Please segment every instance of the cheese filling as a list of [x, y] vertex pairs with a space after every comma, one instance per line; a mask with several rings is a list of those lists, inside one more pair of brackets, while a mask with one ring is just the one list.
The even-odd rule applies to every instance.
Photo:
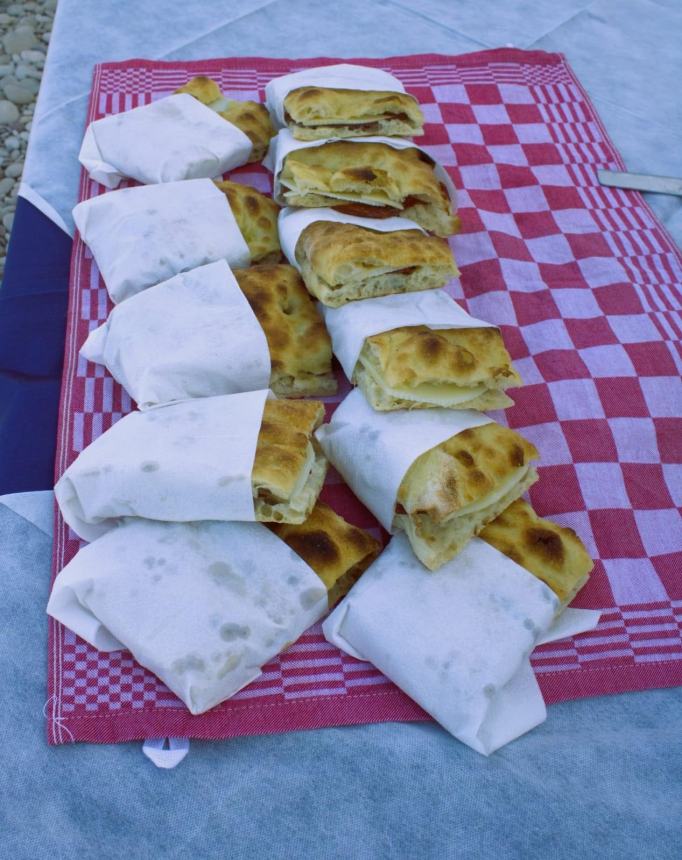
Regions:
[[392, 387], [387, 385], [371, 362], [361, 353], [358, 362], [374, 382], [385, 392], [395, 398], [421, 402], [434, 403], [444, 407], [458, 405], [473, 399], [485, 393], [488, 388], [485, 383], [471, 386], [464, 386], [453, 383], [442, 383], [426, 382], [410, 387], [406, 386]]
[[521, 469], [516, 471], [503, 482], [500, 486], [484, 496], [484, 497], [461, 508], [451, 515], [448, 519], [468, 516], [494, 507], [518, 485], [522, 483], [528, 474], [531, 466], [527, 465]]

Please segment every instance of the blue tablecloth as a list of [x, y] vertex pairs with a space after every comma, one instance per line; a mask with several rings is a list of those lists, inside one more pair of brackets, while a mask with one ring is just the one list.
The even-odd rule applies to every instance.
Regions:
[[[0, 757], [0, 856], [19, 858], [123, 857], [423, 858], [678, 857], [682, 816], [681, 689], [562, 703], [551, 707], [547, 723], [485, 760], [431, 724], [360, 726], [193, 745], [189, 756], [175, 771], [159, 772], [141, 754], [139, 745], [47, 747], [44, 737], [46, 605], [50, 551], [50, 494], [0, 499], [0, 562], [6, 613], [0, 652], [0, 689], [4, 692]], [[81, 137], [93, 63], [135, 56], [176, 59], [237, 55], [308, 56], [375, 56], [434, 51], [453, 54], [506, 44], [566, 52], [631, 170], [681, 175], [682, 123], [679, 100], [681, 5], [677, 0], [577, 0], [498, 2], [494, 0], [347, 0], [341, 5], [308, 0], [243, 0], [225, 5], [205, 2], [61, 0], [32, 134], [22, 193], [50, 217], [20, 200], [0, 304], [0, 493], [51, 487], [60, 356], [62, 349], [70, 240], [54, 223], [69, 225], [77, 187], [77, 151]], [[678, 242], [682, 234], [681, 202], [661, 197], [650, 200]]]

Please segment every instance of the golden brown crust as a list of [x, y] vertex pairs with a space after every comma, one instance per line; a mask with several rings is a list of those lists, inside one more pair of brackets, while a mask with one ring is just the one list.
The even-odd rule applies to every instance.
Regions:
[[265, 488], [276, 499], [286, 499], [290, 497], [302, 471], [307, 463], [314, 430], [320, 425], [324, 417], [324, 408], [322, 403], [315, 401], [295, 401], [270, 399], [265, 403], [252, 472], [252, 485]]
[[175, 94], [186, 93], [191, 95], [207, 106], [221, 98], [222, 94], [218, 84], [213, 80], [205, 76], [198, 76], [193, 78], [182, 87], [175, 91]]
[[432, 330], [425, 325], [399, 328], [368, 337], [365, 342], [387, 384], [393, 387], [415, 385], [432, 382], [454, 382], [468, 386], [493, 379], [497, 388], [504, 388], [522, 383], [512, 364], [499, 329], [489, 327]]
[[301, 233], [297, 242], [295, 252], [305, 282], [310, 292], [326, 304], [336, 306], [351, 300], [395, 293], [437, 288], [459, 275], [450, 247], [445, 240], [413, 230], [383, 232], [348, 223], [317, 221], [308, 225]]
[[268, 111], [263, 104], [252, 101], [242, 101], [228, 100], [227, 106], [219, 111], [220, 115], [244, 132], [253, 144], [253, 149], [247, 163], [257, 162], [262, 160], [266, 153], [271, 139], [275, 133]]
[[514, 431], [493, 422], [461, 432], [421, 455], [412, 465], [404, 477], [398, 492], [398, 501], [408, 515], [428, 517], [432, 522], [441, 523], [457, 514], [469, 506], [484, 501], [516, 476], [526, 472], [531, 461], [537, 459], [539, 455], [534, 445]]
[[365, 531], [350, 524], [324, 503], [318, 502], [305, 522], [299, 525], [274, 524], [269, 527], [281, 538], [319, 575], [328, 589], [330, 608], [343, 597], [381, 551], [381, 544]]
[[572, 529], [560, 526], [548, 520], [541, 519], [527, 502], [518, 499], [480, 532], [480, 537], [547, 584], [557, 595], [562, 605], [567, 605], [585, 583], [593, 567], [593, 563], [580, 539]]
[[416, 98], [404, 93], [352, 90], [311, 86], [304, 86], [289, 92], [284, 100], [285, 119], [295, 137], [306, 140], [334, 136], [343, 137], [393, 134], [407, 136], [423, 134], [424, 119]]
[[277, 225], [279, 206], [269, 197], [246, 185], [230, 181], [214, 181], [218, 188], [225, 193], [240, 230], [249, 248], [252, 263], [266, 262], [275, 263], [281, 260], [282, 256]]
[[343, 208], [349, 204], [367, 204], [379, 211], [389, 208], [392, 214], [409, 218], [439, 236], [449, 236], [455, 231], [456, 222], [447, 190], [435, 175], [432, 160], [420, 150], [415, 148], [399, 149], [380, 143], [338, 141], [292, 151], [286, 156], [279, 176], [286, 202], [291, 205], [316, 207], [327, 206]]
[[261, 265], [235, 271], [235, 276], [265, 333], [271, 357], [271, 388], [277, 394], [303, 393], [318, 396], [336, 393], [336, 383], [331, 364], [332, 359], [331, 340], [321, 317], [295, 267], [283, 265]]

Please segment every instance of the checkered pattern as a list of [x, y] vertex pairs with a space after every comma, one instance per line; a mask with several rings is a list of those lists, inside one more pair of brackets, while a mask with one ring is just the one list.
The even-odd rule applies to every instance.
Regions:
[[[536, 511], [576, 530], [596, 560], [593, 576], [576, 603], [604, 611], [597, 631], [536, 649], [532, 662], [547, 701], [682, 683], [682, 538], [679, 513], [682, 505], [681, 257], [640, 196], [598, 186], [597, 167], [623, 168], [583, 90], [559, 55], [503, 50], [460, 57], [409, 57], [367, 62], [397, 74], [420, 101], [427, 119], [424, 146], [449, 169], [460, 192], [461, 234], [451, 240], [463, 277], [449, 288], [472, 314], [498, 324], [526, 386], [512, 393], [517, 405], [496, 417], [534, 441], [541, 453], [540, 481], [530, 491]], [[246, 689], [205, 716], [191, 717], [176, 698], [125, 653], [101, 654], [51, 622], [48, 732], [51, 743], [75, 740], [111, 741], [162, 735], [221, 737], [348, 723], [426, 718], [423, 712], [370, 665], [350, 659], [324, 641], [318, 626], [310, 630]], [[74, 245], [57, 470], [59, 476], [80, 450], [132, 408], [129, 398], [101, 367], [80, 360], [76, 353], [90, 329], [104, 321], [109, 309], [107, 294], [87, 250], [79, 240]], [[231, 97], [263, 99], [263, 86], [272, 77], [315, 63], [253, 59], [164, 64], [135, 61], [96, 67], [90, 119], [138, 105], [167, 94], [198, 73], [213, 76]], [[375, 531], [378, 525], [332, 470], [322, 496], [350, 521]], [[78, 548], [78, 542], [58, 518], [55, 545], [55, 571], [61, 569]], [[269, 174], [250, 165], [234, 173], [241, 180], [269, 191]], [[83, 176], [81, 200], [104, 190]]]

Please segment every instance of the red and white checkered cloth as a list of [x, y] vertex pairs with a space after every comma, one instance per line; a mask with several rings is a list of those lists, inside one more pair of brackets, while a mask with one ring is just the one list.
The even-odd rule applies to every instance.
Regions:
[[[536, 649], [532, 662], [547, 701], [682, 684], [682, 385], [681, 310], [682, 257], [639, 194], [599, 187], [595, 168], [624, 168], [586, 95], [561, 55], [503, 49], [456, 57], [420, 56], [358, 61], [394, 72], [419, 100], [427, 120], [424, 147], [449, 170], [458, 188], [463, 232], [451, 241], [463, 276], [449, 290], [472, 314], [498, 324], [526, 386], [512, 393], [517, 405], [500, 417], [535, 443], [541, 454], [540, 480], [530, 492], [536, 511], [576, 530], [596, 560], [595, 571], [575, 605], [603, 610], [602, 621], [594, 632]], [[216, 738], [373, 721], [427, 719], [425, 713], [368, 664], [349, 658], [324, 641], [318, 626], [308, 632], [246, 689], [205, 715], [193, 717], [166, 687], [124, 653], [102, 654], [50, 620], [48, 738], [53, 744], [76, 740], [107, 742], [162, 736]], [[74, 244], [56, 473], [59, 477], [80, 450], [132, 408], [130, 399], [102, 368], [78, 358], [78, 349], [91, 328], [105, 321], [109, 308], [107, 293], [87, 249], [79, 239]], [[169, 93], [196, 74], [210, 75], [231, 98], [263, 100], [263, 87], [271, 77], [331, 60], [230, 59], [181, 63], [134, 61], [97, 66], [87, 121], [143, 104]], [[324, 490], [324, 498], [355, 524], [376, 530], [377, 523], [334, 475]], [[54, 561], [55, 573], [76, 553], [79, 543], [57, 515]], [[232, 175], [269, 191], [269, 173], [249, 166]], [[83, 174], [79, 199], [104, 192]]]

